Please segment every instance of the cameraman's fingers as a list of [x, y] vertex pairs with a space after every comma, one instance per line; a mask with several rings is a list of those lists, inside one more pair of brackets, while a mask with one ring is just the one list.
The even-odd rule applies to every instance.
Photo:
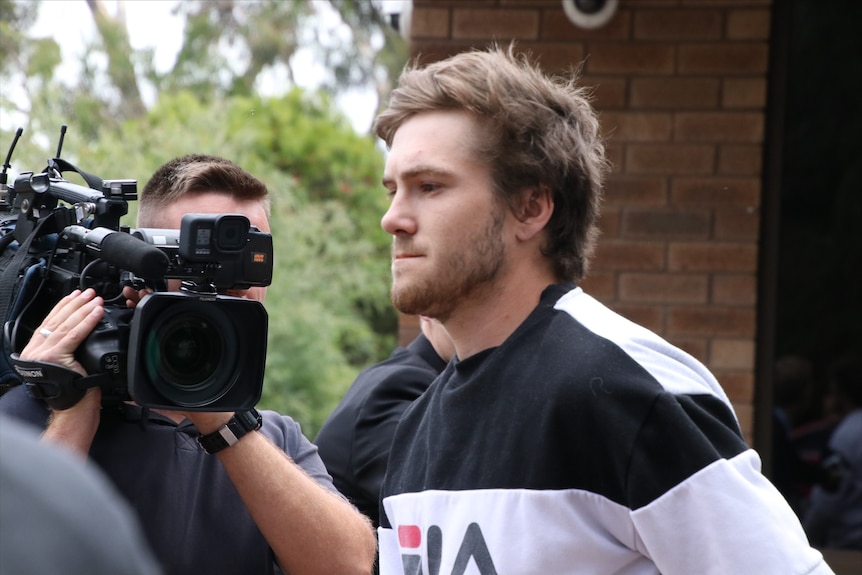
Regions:
[[68, 314], [66, 308], [70, 305], [74, 306], [76, 300], [84, 293], [80, 290], [76, 289], [59, 300], [42, 322], [40, 328], [46, 329], [52, 332], [63, 320]]
[[[77, 291], [62, 299], [43, 322], [41, 327], [47, 329], [54, 335], [64, 335], [74, 329], [90, 312], [95, 307], [100, 307], [104, 304], [102, 298], [98, 297], [93, 289], [89, 288], [81, 292]], [[88, 334], [95, 323], [87, 330]]]
[[126, 306], [129, 308], [134, 308], [141, 299], [146, 295], [153, 292], [153, 290], [149, 288], [144, 288], [140, 290], [136, 290], [130, 286], [124, 286], [122, 294], [126, 299]]
[[63, 337], [62, 342], [71, 345], [73, 350], [87, 337], [98, 324], [104, 314], [104, 303], [102, 298], [96, 298], [84, 304], [68, 317], [59, 327], [56, 331]]
[[36, 333], [21, 352], [20, 357], [25, 360], [36, 361], [43, 361], [60, 365], [86, 375], [84, 368], [75, 359], [75, 351], [101, 319], [104, 313], [104, 309], [101, 304], [101, 297], [86, 306], [79, 308], [77, 312], [68, 317], [54, 332], [44, 334]]
[[58, 303], [34, 335], [21, 353], [21, 357], [27, 359], [53, 361], [66, 365], [77, 347], [87, 336], [98, 323], [104, 312], [102, 297], [96, 297], [94, 290], [88, 289], [81, 293], [71, 294]]
[[20, 354], [23, 359], [43, 359], [40, 357], [36, 357], [38, 350], [44, 349], [52, 346], [60, 338], [53, 333], [68, 316], [70, 306], [75, 307], [78, 299], [82, 293], [80, 290], [75, 290], [59, 300], [44, 319]]

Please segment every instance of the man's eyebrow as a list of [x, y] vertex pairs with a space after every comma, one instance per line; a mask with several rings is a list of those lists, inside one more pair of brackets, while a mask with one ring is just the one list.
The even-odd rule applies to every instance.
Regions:
[[[453, 175], [453, 172], [436, 166], [424, 165], [418, 165], [400, 173], [400, 177], [404, 179], [413, 179], [419, 177], [426, 177], [430, 176], [435, 177], [449, 177]], [[384, 186], [395, 181], [395, 177], [388, 177], [384, 175], [382, 182]]]

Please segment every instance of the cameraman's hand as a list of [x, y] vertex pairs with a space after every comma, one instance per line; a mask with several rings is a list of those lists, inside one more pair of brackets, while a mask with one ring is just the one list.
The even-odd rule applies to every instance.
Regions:
[[141, 299], [146, 295], [154, 291], [150, 288], [144, 288], [140, 290], [136, 290], [130, 286], [123, 286], [122, 294], [126, 299], [126, 306], [129, 308], [134, 308]]
[[88, 289], [83, 292], [77, 289], [59, 301], [44, 320], [20, 354], [22, 359], [54, 363], [75, 371], [84, 376], [88, 374], [75, 358], [74, 352], [100, 321], [104, 312], [104, 303], [102, 297], [97, 297], [93, 289]]
[[[103, 300], [90, 288], [83, 292], [76, 290], [60, 300], [44, 320], [20, 354], [22, 359], [52, 363], [74, 370], [84, 376], [88, 374], [75, 358], [74, 352], [100, 321], [104, 313]], [[99, 423], [100, 416], [101, 390], [96, 387], [87, 391], [81, 401], [67, 410], [54, 410], [44, 437], [65, 444], [86, 455], [89, 449]]]

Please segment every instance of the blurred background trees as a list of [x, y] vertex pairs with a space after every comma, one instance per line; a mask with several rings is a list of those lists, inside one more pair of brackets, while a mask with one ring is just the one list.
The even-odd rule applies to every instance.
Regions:
[[[389, 240], [378, 224], [388, 200], [380, 184], [384, 155], [370, 135], [356, 131], [334, 98], [358, 87], [373, 90], [383, 103], [407, 57], [407, 48], [378, 1], [358, 0], [181, 2], [174, 8], [185, 21], [183, 43], [170, 70], [157, 70], [152, 50], [132, 50], [122, 3], [85, 0], [97, 30], [81, 59], [81, 71], [74, 85], [58, 81], [57, 72], [63, 61], [56, 40], [33, 29], [39, 10], [50, 9], [50, 2], [0, 0], [0, 76], [6, 89], [0, 91], [0, 152], [4, 156], [19, 125], [25, 132], [12, 158], [10, 174], [41, 170], [56, 153], [61, 124], [68, 126], [61, 156], [86, 171], [106, 179], [137, 179], [139, 191], [157, 166], [174, 157], [193, 152], [215, 154], [233, 160], [266, 182], [272, 193], [276, 271], [266, 302], [270, 318], [266, 383], [261, 406], [292, 414], [312, 437], [360, 369], [388, 355], [396, 343], [397, 317], [389, 302]], [[318, 90], [297, 87], [294, 59], [299, 49], [311, 49], [326, 75]], [[273, 95], [261, 95], [260, 84], [267, 74], [286, 78], [284, 89]], [[125, 223], [134, 227], [135, 203]], [[148, 104], [145, 93], [156, 94]]]

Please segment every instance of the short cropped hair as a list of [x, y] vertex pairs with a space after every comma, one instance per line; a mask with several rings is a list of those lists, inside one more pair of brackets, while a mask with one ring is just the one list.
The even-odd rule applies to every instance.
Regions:
[[406, 66], [385, 110], [375, 120], [374, 131], [390, 148], [396, 131], [406, 120], [424, 111], [463, 110], [473, 114], [481, 127], [473, 147], [478, 159], [489, 166], [496, 193], [512, 208], [517, 207], [527, 189], [548, 189], [552, 194], [554, 207], [542, 253], [551, 260], [555, 276], [561, 281], [578, 280], [585, 276], [596, 243], [603, 182], [608, 166], [597, 114], [591, 106], [586, 88], [576, 85], [577, 73], [573, 72], [565, 78], [546, 75], [524, 54], [516, 55], [513, 43], [505, 49], [495, 45], [484, 51], [476, 50], [461, 53], [423, 67], [416, 60]]
[[260, 201], [269, 216], [269, 191], [264, 183], [231, 161], [217, 156], [198, 154], [189, 154], [169, 161], [156, 170], [141, 192], [137, 225], [141, 227], [154, 227], [157, 223], [159, 210], [167, 207], [180, 198], [188, 194], [207, 192], [215, 192], [225, 194], [242, 201]]

